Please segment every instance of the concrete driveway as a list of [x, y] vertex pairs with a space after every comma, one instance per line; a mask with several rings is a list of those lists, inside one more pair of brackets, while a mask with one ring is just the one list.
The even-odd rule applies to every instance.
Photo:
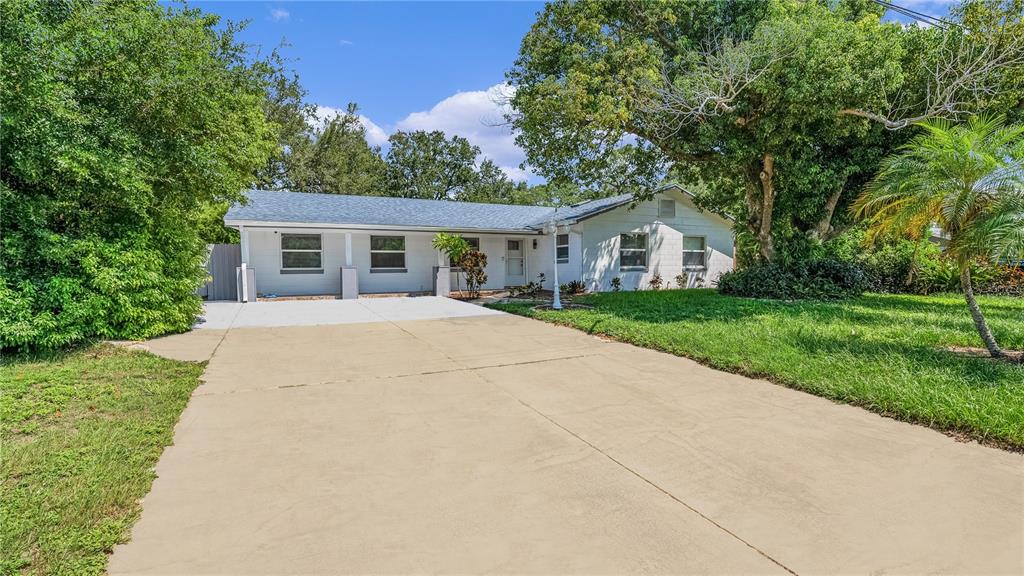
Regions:
[[1021, 574], [1024, 570], [1024, 456], [957, 441], [940, 434], [764, 382], [711, 370], [688, 360], [591, 337], [578, 331], [502, 314], [473, 315], [456, 302], [453, 314], [444, 318], [316, 325], [212, 328], [150, 343], [154, 351], [180, 357], [212, 356], [203, 383], [184, 412], [129, 544], [116, 548], [109, 567], [111, 574], [572, 573], [755, 573], [760, 574], [893, 573]]

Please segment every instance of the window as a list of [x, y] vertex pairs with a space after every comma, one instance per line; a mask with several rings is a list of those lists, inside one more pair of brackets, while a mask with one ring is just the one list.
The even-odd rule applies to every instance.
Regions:
[[676, 212], [676, 202], [671, 199], [663, 199], [659, 201], [659, 209], [658, 214], [659, 218], [675, 218]]
[[[470, 246], [472, 250], [479, 251], [480, 249], [480, 238], [476, 237], [463, 237], [463, 239], [467, 241]], [[454, 268], [458, 268], [458, 264], [453, 260], [450, 259], [449, 265]]]
[[405, 272], [406, 265], [405, 258], [405, 236], [370, 236], [370, 256], [371, 272]]
[[569, 234], [556, 234], [556, 251], [557, 249], [556, 260], [559, 263], [569, 263]]
[[684, 269], [702, 269], [706, 268], [706, 248], [705, 237], [695, 236], [687, 236], [683, 238], [683, 258], [682, 263]]
[[322, 270], [322, 236], [318, 234], [281, 234], [281, 267], [285, 270], [306, 270], [311, 271]]
[[625, 271], [641, 271], [646, 270], [647, 264], [647, 246], [648, 234], [621, 234], [620, 239], [619, 262], [619, 269]]

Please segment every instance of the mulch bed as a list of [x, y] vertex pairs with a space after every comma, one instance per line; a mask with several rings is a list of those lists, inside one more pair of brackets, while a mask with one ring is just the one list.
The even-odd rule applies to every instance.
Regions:
[[[943, 349], [957, 355], [972, 357], [989, 357], [988, 349], [975, 347], [949, 346]], [[1024, 351], [1010, 350], [1004, 349], [1003, 352], [1007, 355], [1003, 358], [994, 358], [993, 360], [1005, 361], [1011, 363], [1024, 363]]]

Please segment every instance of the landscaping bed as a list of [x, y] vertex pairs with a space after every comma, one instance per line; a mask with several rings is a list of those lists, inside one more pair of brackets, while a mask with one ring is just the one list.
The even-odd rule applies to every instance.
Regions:
[[[951, 352], [950, 347], [976, 347], [981, 345], [961, 295], [922, 296], [870, 294], [843, 301], [770, 301], [723, 296], [712, 290], [667, 290], [594, 294], [574, 300], [593, 309], [536, 310], [533, 303], [511, 302], [488, 304], [494, 308], [576, 328], [622, 341], [690, 358], [719, 369], [759, 377], [840, 402], [854, 404], [891, 417], [930, 426], [957, 436], [1017, 450], [1024, 450], [1024, 365]], [[1024, 349], [1024, 299], [1009, 297], [979, 297], [979, 302], [1000, 343], [1007, 349]]]
[[165, 446], [171, 443], [173, 429], [202, 373], [203, 364], [174, 361], [109, 345], [97, 346], [44, 360], [18, 360], [0, 365], [0, 441], [4, 447], [0, 471], [0, 574], [103, 574], [112, 546], [127, 539], [131, 527], [141, 511], [140, 500], [148, 492], [155, 476], [153, 469]]

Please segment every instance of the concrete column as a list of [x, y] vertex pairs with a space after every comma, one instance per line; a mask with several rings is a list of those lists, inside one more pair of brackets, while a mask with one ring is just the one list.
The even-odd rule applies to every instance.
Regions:
[[241, 261], [244, 264], [250, 264], [249, 237], [249, 231], [243, 226], [239, 226]]
[[345, 265], [340, 269], [341, 279], [341, 292], [340, 297], [343, 299], [357, 299], [359, 294], [358, 283], [358, 270], [353, 266], [352, 247], [352, 232], [346, 232], [344, 236], [345, 248]]
[[451, 270], [449, 266], [446, 264], [433, 267], [433, 286], [434, 290], [433, 291], [436, 296], [446, 297], [450, 296], [450, 288]]
[[254, 271], [249, 268], [250, 257], [249, 246], [249, 231], [243, 226], [239, 226], [240, 241], [241, 264], [238, 272], [239, 280], [239, 289], [238, 294], [240, 302], [248, 302], [256, 299], [253, 293], [254, 288]]

